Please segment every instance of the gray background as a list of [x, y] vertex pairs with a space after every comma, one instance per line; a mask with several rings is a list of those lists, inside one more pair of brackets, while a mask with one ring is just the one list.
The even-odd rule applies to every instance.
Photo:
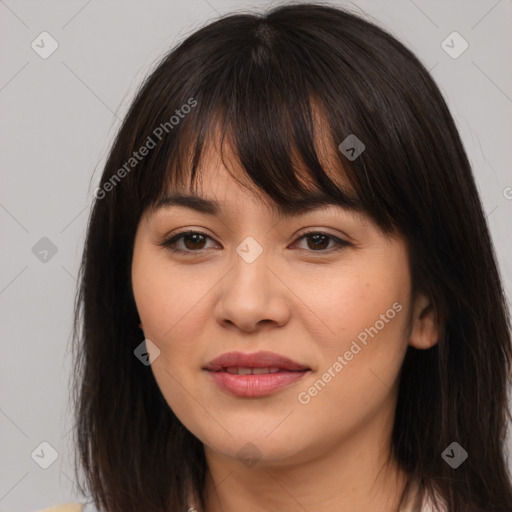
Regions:
[[[0, 511], [29, 511], [77, 498], [72, 470], [71, 413], [68, 401], [71, 319], [77, 272], [91, 201], [110, 145], [139, 83], [165, 51], [216, 15], [248, 8], [260, 10], [277, 2], [244, 2], [227, 0], [147, 1], [42, 1], [0, 0], [0, 136], [1, 152], [0, 222], [2, 238], [0, 269], [0, 303], [3, 353], [0, 362]], [[433, 1], [417, 0], [330, 2], [351, 7], [356, 12], [363, 11], [407, 45], [423, 61], [439, 85], [456, 120], [474, 170], [493, 238], [508, 298], [512, 289], [512, 257], [509, 219], [512, 212], [512, 65], [512, 4], [510, 0]], [[467, 50], [455, 59], [448, 55], [440, 44], [455, 30], [470, 44]], [[47, 30], [60, 46], [45, 60], [31, 48], [32, 41], [50, 47], [37, 36]], [[59, 454], [53, 464], [44, 470], [35, 460], [49, 463], [50, 450], [39, 444], [47, 441]], [[56, 254], [42, 252], [49, 244], [46, 236], [57, 249]]]

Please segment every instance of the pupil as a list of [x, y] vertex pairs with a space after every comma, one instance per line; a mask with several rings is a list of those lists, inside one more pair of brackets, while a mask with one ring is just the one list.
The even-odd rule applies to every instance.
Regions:
[[[196, 245], [194, 244], [202, 243], [196, 239], [200, 238], [204, 238], [203, 235], [197, 234], [192, 234], [184, 237], [184, 242], [187, 248], [190, 249], [197, 249]], [[190, 244], [186, 242], [190, 240], [192, 239], [192, 246], [191, 248]], [[203, 242], [204, 244], [204, 239]]]
[[[324, 249], [325, 247], [325, 243], [323, 244], [321, 244], [321, 242], [317, 242], [317, 241], [319, 238], [323, 238], [324, 242], [327, 240], [327, 246], [328, 244], [328, 239], [326, 235], [320, 234], [316, 234], [318, 235], [313, 235], [309, 238], [315, 240], [314, 244], [317, 245], [320, 243], [322, 246], [321, 249]], [[310, 248], [312, 248], [311, 245]], [[310, 245], [309, 243], [308, 245]], [[317, 246], [316, 248], [318, 248]]]

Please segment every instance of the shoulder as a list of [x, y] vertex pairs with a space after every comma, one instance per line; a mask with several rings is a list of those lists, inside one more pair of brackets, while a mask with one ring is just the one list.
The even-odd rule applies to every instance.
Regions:
[[97, 512], [97, 510], [92, 503], [85, 503], [68, 502], [39, 510], [35, 512]]
[[436, 495], [436, 496], [438, 503], [438, 507], [436, 508], [430, 496], [427, 496], [424, 501], [422, 512], [446, 512], [447, 509], [445, 500], [443, 499], [438, 495]]
[[[429, 495], [425, 495], [423, 501], [421, 505], [421, 512], [447, 512], [446, 504], [445, 500], [436, 495], [438, 502], [438, 507], [436, 508], [432, 500]], [[401, 512], [417, 512], [414, 508], [412, 500], [405, 505], [405, 508], [401, 508]]]
[[82, 512], [83, 508], [83, 504], [68, 502], [64, 503], [50, 507], [38, 510], [37, 512]]

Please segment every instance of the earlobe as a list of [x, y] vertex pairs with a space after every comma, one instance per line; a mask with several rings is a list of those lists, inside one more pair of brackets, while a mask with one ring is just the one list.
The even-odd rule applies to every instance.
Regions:
[[424, 294], [418, 294], [414, 300], [412, 322], [409, 344], [415, 348], [423, 350], [431, 348], [438, 342], [440, 334], [440, 326], [436, 310], [432, 302], [428, 296]]

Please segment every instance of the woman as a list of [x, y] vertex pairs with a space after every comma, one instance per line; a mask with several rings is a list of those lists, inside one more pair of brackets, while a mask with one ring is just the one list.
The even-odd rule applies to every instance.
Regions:
[[195, 32], [165, 57], [138, 92], [108, 157], [89, 223], [76, 306], [75, 389], [78, 461], [91, 502], [83, 511], [170, 511], [295, 510], [488, 512], [512, 510], [512, 488], [503, 452], [508, 416], [506, 396], [510, 365], [510, 325], [491, 241], [468, 159], [445, 101], [425, 68], [409, 50], [381, 28], [341, 9], [313, 4], [279, 6], [262, 16], [241, 14], [224, 17]]

